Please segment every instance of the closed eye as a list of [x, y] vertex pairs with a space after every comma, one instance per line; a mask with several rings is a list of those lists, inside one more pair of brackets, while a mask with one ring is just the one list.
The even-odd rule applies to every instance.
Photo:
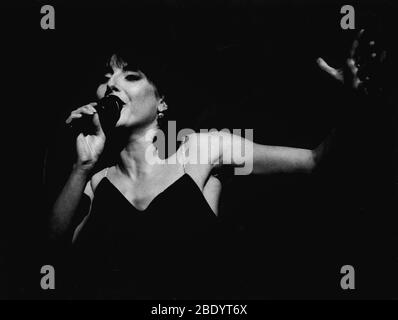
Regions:
[[132, 73], [125, 75], [125, 79], [128, 81], [137, 81], [142, 79], [142, 75], [139, 73]]

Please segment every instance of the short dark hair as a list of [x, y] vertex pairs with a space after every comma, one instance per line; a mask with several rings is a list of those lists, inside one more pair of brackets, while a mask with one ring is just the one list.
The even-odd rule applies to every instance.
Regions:
[[166, 64], [162, 58], [149, 52], [144, 52], [141, 50], [129, 48], [117, 48], [112, 52], [107, 52], [103, 66], [107, 68], [114, 66], [122, 69], [134, 71], [140, 71], [145, 74], [148, 80], [155, 88], [155, 95], [160, 98], [164, 96], [164, 86], [166, 75]]

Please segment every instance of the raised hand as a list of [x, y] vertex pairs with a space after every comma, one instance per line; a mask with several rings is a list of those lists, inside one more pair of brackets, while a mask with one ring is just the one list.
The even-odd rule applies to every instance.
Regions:
[[86, 134], [82, 132], [78, 134], [76, 141], [77, 161], [76, 165], [77, 165], [85, 169], [90, 169], [94, 166], [103, 150], [105, 143], [106, 138], [103, 129], [102, 129], [96, 109], [94, 107], [96, 103], [92, 103], [79, 108], [72, 111], [70, 115], [66, 121], [67, 124], [72, 124], [77, 119], [81, 118], [86, 115], [92, 116], [91, 120], [93, 125], [95, 129], [92, 133]]
[[378, 46], [375, 40], [371, 39], [365, 40], [366, 31], [362, 28], [359, 32], [350, 49], [347, 59], [340, 68], [335, 68], [328, 65], [324, 59], [318, 57], [317, 62], [320, 68], [326, 72], [338, 81], [342, 83], [347, 87], [355, 90], [359, 90], [366, 94], [372, 91], [381, 90], [382, 84], [379, 78], [379, 75], [382, 65], [386, 58], [386, 51]]

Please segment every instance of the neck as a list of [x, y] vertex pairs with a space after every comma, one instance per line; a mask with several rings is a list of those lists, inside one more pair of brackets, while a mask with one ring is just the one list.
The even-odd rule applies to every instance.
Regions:
[[156, 125], [151, 125], [148, 127], [136, 130], [130, 134], [127, 140], [127, 143], [120, 153], [120, 156], [118, 165], [121, 171], [134, 179], [136, 178], [145, 176], [151, 173], [157, 164], [161, 163], [161, 160], [158, 155], [158, 151], [153, 142], [158, 129]]

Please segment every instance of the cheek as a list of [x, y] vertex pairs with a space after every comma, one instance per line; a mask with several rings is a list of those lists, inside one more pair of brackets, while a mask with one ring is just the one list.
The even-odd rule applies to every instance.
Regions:
[[131, 101], [142, 101], [145, 99], [146, 95], [146, 89], [141, 86], [136, 85], [134, 86], [130, 86], [126, 88], [121, 88], [125, 90], [123, 90], [128, 96]]
[[140, 118], [144, 118], [149, 120], [153, 120], [156, 116], [157, 115], [157, 111], [155, 105], [152, 101], [148, 100], [137, 108], [133, 114]]
[[101, 84], [97, 89], [96, 94], [98, 99], [100, 99], [104, 97], [105, 96], [106, 88], [106, 84]]
[[142, 104], [136, 105], [127, 107], [127, 108], [122, 110], [119, 120], [120, 124], [130, 124], [144, 121], [144, 122], [153, 120], [156, 116], [157, 115], [156, 108], [152, 108], [150, 105], [144, 103]]

